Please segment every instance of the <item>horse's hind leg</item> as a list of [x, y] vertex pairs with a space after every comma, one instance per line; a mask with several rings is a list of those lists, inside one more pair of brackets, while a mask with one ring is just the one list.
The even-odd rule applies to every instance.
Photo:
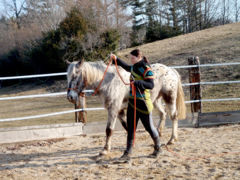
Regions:
[[177, 114], [176, 105], [176, 101], [174, 101], [168, 104], [167, 105], [167, 106], [169, 110], [169, 114], [172, 121], [172, 134], [170, 139], [167, 144], [174, 144], [178, 139], [178, 131], [177, 133], [178, 127], [178, 121]]
[[127, 131], [127, 129], [126, 116], [124, 110], [122, 110], [124, 109], [120, 110], [118, 114], [118, 118], [120, 121], [124, 129]]
[[102, 152], [100, 152], [100, 155], [106, 155], [111, 149], [111, 138], [113, 131], [115, 127], [117, 116], [117, 111], [112, 108], [109, 108], [108, 111], [108, 120], [106, 130], [106, 142], [104, 148]]
[[161, 98], [158, 98], [154, 103], [155, 109], [156, 107], [159, 113], [160, 119], [157, 125], [157, 128], [160, 136], [164, 135], [163, 134], [163, 130], [165, 126], [166, 116], [165, 108], [164, 107], [161, 101]]

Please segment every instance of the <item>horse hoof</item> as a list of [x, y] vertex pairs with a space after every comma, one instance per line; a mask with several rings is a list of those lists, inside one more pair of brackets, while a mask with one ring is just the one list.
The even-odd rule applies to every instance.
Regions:
[[158, 129], [158, 133], [160, 137], [164, 137], [163, 136], [162, 130]]
[[175, 143], [174, 141], [168, 141], [167, 145], [171, 145]]
[[160, 137], [163, 137], [163, 133], [159, 131], [160, 132], [158, 132]]
[[176, 144], [174, 143], [178, 140], [176, 139], [170, 139], [167, 144], [168, 145]]
[[104, 150], [100, 152], [99, 155], [100, 156], [104, 156], [108, 154], [108, 151], [106, 150]]

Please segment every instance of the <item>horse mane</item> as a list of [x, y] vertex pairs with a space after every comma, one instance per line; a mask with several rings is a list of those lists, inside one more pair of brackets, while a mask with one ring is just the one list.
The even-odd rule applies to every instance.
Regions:
[[[88, 83], [91, 84], [95, 82], [96, 82], [100, 81], [106, 68], [106, 64], [102, 61], [90, 62], [83, 62], [83, 63], [78, 69], [76, 66], [77, 62], [78, 61], [71, 63], [68, 68], [68, 82], [70, 78], [71, 79], [72, 76], [79, 76], [80, 73], [82, 73], [83, 77], [86, 78]], [[108, 70], [108, 72], [113, 72], [113, 68], [110, 66]]]
[[81, 68], [82, 69], [83, 77], [85, 77], [86, 78], [88, 83], [91, 84], [95, 82], [97, 82], [101, 80], [104, 72], [106, 68], [106, 66], [102, 61], [99, 61], [95, 62], [84, 62]]

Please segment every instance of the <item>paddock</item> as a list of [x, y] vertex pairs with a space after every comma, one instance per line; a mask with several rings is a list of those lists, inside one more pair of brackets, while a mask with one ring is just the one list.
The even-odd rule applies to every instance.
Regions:
[[[149, 158], [148, 156], [152, 151], [152, 144], [151, 139], [147, 133], [141, 129], [136, 133], [136, 144], [133, 153], [132, 160], [128, 163], [121, 163], [117, 161], [124, 149], [126, 141], [126, 133], [123, 131], [118, 131], [114, 133], [113, 138], [114, 145], [112, 151], [105, 158], [97, 159], [96, 157], [103, 146], [105, 141], [105, 134], [102, 133], [98, 134], [75, 136], [70, 138], [28, 142], [24, 143], [20, 143], [4, 144], [0, 146], [0, 179], [120, 179], [215, 179], [240, 179], [240, 125], [229, 125], [223, 126], [207, 128], [179, 128], [179, 141], [174, 145], [169, 146], [170, 150], [174, 151], [174, 154], [163, 147], [161, 155], [156, 159]], [[161, 140], [162, 143], [166, 143], [171, 133], [171, 129], [167, 128]]]
[[[133, 154], [132, 160], [128, 163], [122, 163], [118, 161], [124, 150], [126, 142], [126, 134], [121, 128], [113, 134], [113, 148], [109, 155], [101, 158], [97, 158], [98, 153], [101, 151], [105, 141], [105, 134], [101, 132], [92, 134], [82, 132], [74, 134], [70, 137], [63, 136], [57, 139], [39, 140], [25, 142], [2, 144], [0, 146], [0, 179], [31, 179], [35, 178], [40, 179], [178, 179], [240, 179], [240, 140], [240, 124], [203, 128], [183, 127], [179, 128], [179, 140], [176, 144], [162, 148], [163, 152], [157, 159], [152, 159], [147, 156], [152, 152], [152, 145], [151, 138], [140, 128], [136, 135], [136, 143]], [[11, 117], [3, 117], [0, 121], [3, 122], [48, 117], [82, 110], [73, 110], [65, 109], [66, 111], [17, 118]], [[30, 96], [10, 97], [0, 97], [1, 101], [16, 99], [31, 98], [37, 98], [51, 96], [61, 96], [66, 94], [64, 91], [59, 93], [43, 94]], [[240, 99], [236, 98], [191, 100], [185, 102], [188, 103], [211, 101], [236, 101]], [[223, 119], [230, 119], [230, 121], [222, 123], [238, 123], [240, 120], [238, 111], [231, 122], [232, 113], [228, 113], [222, 114]], [[184, 86], [222, 83], [231, 84], [239, 83], [239, 81], [228, 81], [226, 82], [200, 82], [193, 84], [186, 84]], [[171, 129], [167, 128], [164, 132], [160, 142], [166, 143], [171, 133]], [[210, 114], [210, 116], [216, 119], [217, 115]], [[230, 65], [239, 65], [240, 63], [230, 63]], [[205, 117], [201, 118], [209, 120], [209, 116]], [[220, 122], [213, 122], [214, 125]], [[96, 128], [100, 127], [97, 123]], [[65, 73], [60, 74], [65, 76]]]

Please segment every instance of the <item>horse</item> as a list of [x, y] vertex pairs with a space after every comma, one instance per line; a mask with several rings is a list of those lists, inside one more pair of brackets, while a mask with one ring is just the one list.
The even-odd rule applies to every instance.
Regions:
[[[152, 70], [154, 73], [154, 87], [151, 91], [151, 99], [155, 108], [159, 111], [159, 121], [157, 124], [157, 128], [160, 136], [162, 136], [167, 113], [172, 121], [172, 134], [167, 144], [174, 144], [178, 139], [178, 120], [185, 119], [186, 117], [186, 107], [184, 101], [184, 93], [182, 88], [181, 77], [175, 69], [166, 66], [162, 64], [157, 63], [151, 65]], [[106, 140], [104, 148], [100, 153], [100, 155], [106, 155], [111, 149], [111, 138], [115, 125], [117, 117], [122, 124], [123, 128], [127, 130], [127, 124], [125, 118], [125, 111], [127, 107], [130, 87], [123, 84], [114, 66], [109, 66], [104, 79], [96, 94], [98, 96], [99, 96], [108, 112], [108, 117], [106, 129]], [[105, 70], [107, 66], [104, 62], [100, 61], [94, 62], [85, 62], [84, 60], [81, 60], [70, 63], [67, 70], [67, 79], [68, 85], [67, 98], [70, 102], [74, 103], [78, 102], [79, 95], [87, 88], [96, 89], [101, 81]], [[129, 82], [130, 73], [119, 67], [119, 72], [125, 82]], [[165, 108], [162, 103], [162, 99], [165, 103]]]

